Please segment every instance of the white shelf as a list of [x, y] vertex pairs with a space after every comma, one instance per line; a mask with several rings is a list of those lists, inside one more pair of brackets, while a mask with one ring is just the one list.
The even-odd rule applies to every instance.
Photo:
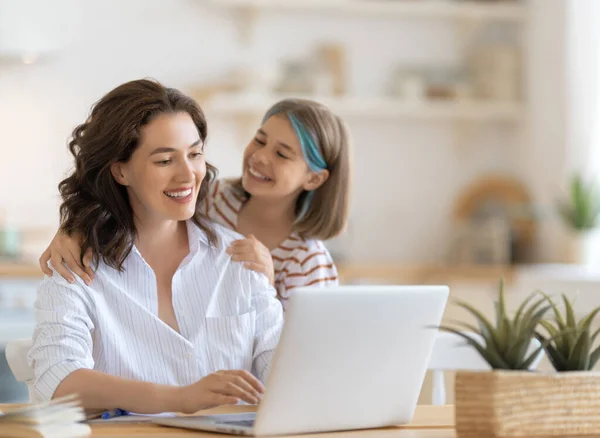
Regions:
[[340, 14], [343, 13], [361, 15], [376, 15], [394, 17], [447, 18], [474, 20], [522, 21], [527, 20], [527, 10], [524, 4], [519, 0], [487, 1], [459, 0], [211, 0], [215, 5], [246, 10], [314, 11]]
[[[375, 98], [357, 98], [351, 97], [337, 98], [313, 96], [304, 96], [329, 106], [336, 113], [343, 117], [357, 117], [375, 119], [398, 119], [407, 118], [431, 120], [499, 121], [507, 121], [518, 122], [524, 120], [526, 116], [524, 105], [518, 102], [454, 101], [434, 101], [414, 102], [395, 99]], [[234, 95], [223, 94], [216, 97], [204, 104], [208, 116], [227, 117], [256, 118], [261, 117], [272, 104], [287, 96], [279, 95], [268, 96]]]

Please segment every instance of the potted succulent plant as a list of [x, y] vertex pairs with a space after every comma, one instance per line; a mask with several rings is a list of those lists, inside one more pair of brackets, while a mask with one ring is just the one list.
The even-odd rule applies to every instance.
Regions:
[[555, 370], [559, 372], [580, 371], [591, 371], [600, 358], [600, 347], [593, 348], [596, 339], [600, 332], [600, 328], [592, 332], [592, 322], [600, 310], [600, 307], [593, 309], [588, 315], [577, 321], [573, 305], [563, 293], [562, 297], [565, 309], [564, 316], [550, 297], [546, 297], [554, 312], [554, 320], [541, 320], [540, 324], [547, 333], [550, 339], [540, 332], [537, 333], [537, 337], [544, 345], [548, 357]]
[[597, 231], [600, 223], [600, 191], [596, 184], [586, 181], [581, 174], [576, 174], [571, 178], [567, 197], [557, 202], [557, 211], [568, 231], [568, 239], [566, 243], [565, 254], [565, 262], [588, 265], [593, 264], [598, 258], [595, 249], [600, 243], [600, 237]]
[[[458, 328], [440, 326], [441, 330], [452, 332], [463, 338], [478, 351], [491, 367], [491, 371], [474, 372], [458, 371], [455, 382], [455, 414], [457, 437], [538, 437], [600, 434], [600, 375], [590, 371], [600, 355], [599, 349], [591, 347], [600, 331], [590, 333], [593, 320], [600, 309], [595, 309], [580, 320], [576, 319], [572, 304], [564, 297], [566, 317], [562, 315], [553, 301], [545, 295], [531, 294], [520, 306], [512, 318], [507, 314], [503, 286], [501, 282], [498, 299], [495, 304], [496, 322], [492, 323], [479, 311], [464, 301], [457, 303], [476, 318], [479, 328], [458, 322]], [[546, 373], [531, 372], [530, 368], [540, 357], [542, 350], [546, 351], [557, 372]], [[554, 319], [544, 319], [550, 309], [554, 309]], [[480, 336], [473, 336], [461, 329], [465, 329]], [[539, 299], [531, 301], [537, 295]]]

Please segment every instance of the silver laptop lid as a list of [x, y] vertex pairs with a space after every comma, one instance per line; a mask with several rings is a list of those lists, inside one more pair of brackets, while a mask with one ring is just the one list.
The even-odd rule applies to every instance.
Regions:
[[284, 329], [277, 349], [253, 431], [255, 435], [287, 434], [376, 427], [406, 423], [412, 418], [431, 353], [436, 333], [431, 327], [440, 323], [449, 292], [448, 286], [372, 286], [362, 285], [324, 288], [299, 288], [294, 291], [289, 302]]

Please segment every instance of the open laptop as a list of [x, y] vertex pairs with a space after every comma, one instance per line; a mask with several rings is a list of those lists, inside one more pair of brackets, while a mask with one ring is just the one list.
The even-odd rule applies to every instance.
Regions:
[[381, 286], [364, 285], [321, 288], [299, 288], [294, 291], [288, 304], [283, 331], [275, 353], [263, 396], [256, 413], [164, 418], [158, 418], [153, 421], [163, 425], [233, 434], [260, 436], [374, 428], [408, 423], [412, 419], [428, 364], [437, 330], [430, 327], [440, 325], [449, 292], [447, 286]]

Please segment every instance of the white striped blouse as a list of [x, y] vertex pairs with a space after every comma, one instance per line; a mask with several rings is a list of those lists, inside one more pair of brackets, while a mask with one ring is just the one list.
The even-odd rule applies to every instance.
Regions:
[[[275, 286], [279, 298], [285, 306], [287, 300], [295, 288], [303, 286], [320, 287], [335, 286], [339, 283], [337, 270], [330, 254], [321, 241], [303, 237], [294, 231], [290, 236], [271, 252], [275, 273]], [[237, 228], [238, 215], [244, 203], [247, 199], [237, 193], [230, 181], [224, 180], [217, 180], [211, 189], [204, 207], [208, 216], [213, 220], [233, 230]]]
[[34, 334], [34, 343], [28, 357], [35, 374], [35, 395], [37, 400], [49, 400], [61, 381], [74, 371], [82, 368], [95, 370], [124, 378], [177, 386], [192, 384], [208, 374], [224, 369], [242, 369], [250, 371], [261, 380], [265, 380], [283, 323], [282, 307], [266, 278], [244, 268], [240, 263], [232, 262], [225, 250], [239, 235], [218, 225], [214, 225], [220, 240], [216, 247], [210, 245], [204, 233], [193, 222], [187, 221], [190, 252], [178, 268], [172, 280], [173, 306], [180, 334], [158, 318], [157, 288], [155, 275], [135, 247], [125, 261], [122, 274], [100, 262], [92, 285], [88, 287], [77, 277], [76, 284], [70, 284], [55, 273], [52, 277], [46, 277], [38, 288], [38, 296], [34, 307], [37, 325]]

